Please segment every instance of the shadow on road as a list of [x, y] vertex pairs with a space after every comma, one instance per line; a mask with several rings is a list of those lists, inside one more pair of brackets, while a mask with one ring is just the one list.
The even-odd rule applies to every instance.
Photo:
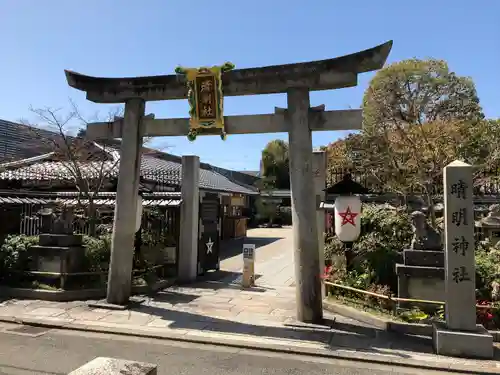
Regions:
[[[209, 271], [202, 275], [198, 276], [195, 282], [197, 288], [205, 288], [208, 286], [204, 286], [203, 283], [210, 282], [217, 282], [222, 285], [226, 286], [230, 284], [238, 284], [241, 282], [242, 272], [235, 272], [224, 270], [212, 270], [214, 271]], [[255, 274], [255, 280], [257, 280], [263, 276], [259, 274]], [[195, 284], [193, 283], [189, 284], [179, 284], [184, 286], [189, 285], [191, 286]]]
[[[182, 311], [176, 308], [175, 304], [183, 304], [195, 301], [199, 296], [186, 293], [177, 293], [173, 291], [164, 291], [155, 296], [147, 304], [133, 308], [132, 310], [149, 314], [173, 322], [168, 327], [172, 329], [187, 329], [230, 334], [242, 334], [265, 337], [317, 342], [332, 350], [352, 350], [394, 355], [403, 358], [410, 358], [404, 351], [433, 354], [431, 338], [412, 336], [383, 331], [373, 328], [342, 322], [326, 321], [321, 326], [315, 325], [314, 326], [300, 323], [280, 326], [269, 326], [229, 320], [205, 316], [192, 312]], [[205, 283], [204, 286], [194, 286], [214, 289], [221, 288], [228, 288], [241, 289], [236, 285], [231, 286], [221, 283]], [[162, 302], [167, 302], [175, 306], [172, 310], [155, 306], [155, 301]], [[391, 349], [399, 350], [401, 352], [386, 352]], [[497, 350], [495, 358], [500, 358], [500, 354]]]
[[66, 375], [66, 373], [54, 372], [41, 371], [38, 369], [34, 369], [28, 368], [9, 365], [4, 364], [0, 364], [0, 375], [24, 374], [50, 375]]
[[[230, 282], [225, 279], [221, 280], [213, 280], [207, 281], [199, 284], [195, 284], [189, 285], [199, 289], [206, 289], [215, 291], [223, 289], [228, 290], [241, 290], [242, 288], [240, 284], [235, 282]], [[264, 287], [260, 286], [254, 286], [249, 288], [245, 288], [245, 291], [248, 292], [262, 293], [268, 291], [272, 291], [276, 289], [268, 286]], [[256, 280], [262, 276], [256, 275]], [[168, 290], [175, 290], [175, 287], [172, 287]], [[164, 291], [160, 293], [169, 293], [168, 291]], [[234, 273], [241, 277], [241, 274]], [[152, 294], [153, 297], [158, 294]]]

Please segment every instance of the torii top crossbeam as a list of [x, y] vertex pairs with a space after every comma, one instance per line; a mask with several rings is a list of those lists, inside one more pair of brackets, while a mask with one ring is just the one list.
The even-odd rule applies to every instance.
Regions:
[[[298, 88], [306, 88], [311, 91], [335, 89], [357, 86], [357, 74], [376, 70], [382, 68], [392, 47], [392, 40], [375, 47], [348, 55], [336, 58], [302, 63], [288, 64], [235, 70], [225, 73], [222, 78], [224, 96], [232, 96], [266, 94], [282, 93], [291, 87]], [[98, 103], [121, 103], [132, 98], [140, 98], [146, 101], [185, 99], [187, 95], [186, 78], [181, 75], [164, 75], [141, 77], [111, 78], [93, 77], [66, 70], [67, 83], [74, 88], [86, 92], [88, 100]]]

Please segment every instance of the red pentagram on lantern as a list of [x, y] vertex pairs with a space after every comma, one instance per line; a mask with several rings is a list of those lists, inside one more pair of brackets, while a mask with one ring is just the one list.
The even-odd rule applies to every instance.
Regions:
[[356, 226], [354, 219], [360, 214], [351, 212], [351, 208], [348, 206], [345, 212], [339, 212], [338, 215], [342, 218], [342, 222], [341, 225], [342, 226], [349, 223], [349, 224], [353, 224], [351, 225]]

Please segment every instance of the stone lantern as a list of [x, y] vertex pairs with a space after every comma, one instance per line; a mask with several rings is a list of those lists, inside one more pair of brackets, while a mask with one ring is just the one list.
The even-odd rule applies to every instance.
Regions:
[[476, 227], [481, 229], [485, 238], [489, 240], [492, 246], [495, 246], [500, 240], [500, 204], [494, 204], [489, 207], [489, 212], [487, 216], [476, 222]]

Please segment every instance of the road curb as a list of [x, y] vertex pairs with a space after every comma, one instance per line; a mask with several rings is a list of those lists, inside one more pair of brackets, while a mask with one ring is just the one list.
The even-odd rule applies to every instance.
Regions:
[[[374, 315], [330, 300], [326, 299], [323, 302], [323, 308], [328, 311], [337, 314], [368, 324], [378, 329], [402, 334], [423, 336], [432, 337], [433, 329], [430, 324], [408, 323], [396, 321]], [[493, 338], [494, 342], [500, 342], [500, 331], [489, 331]]]
[[487, 375], [500, 374], [500, 364], [495, 369], [490, 366], [482, 368], [477, 362], [473, 364], [456, 364], [455, 360], [449, 363], [425, 363], [423, 359], [395, 358], [388, 354], [373, 354], [355, 351], [347, 352], [348, 347], [335, 347], [336, 350], [345, 350], [345, 353], [339, 353], [331, 350], [297, 346], [293, 347], [284, 345], [231, 338], [215, 338], [209, 335], [200, 335], [188, 336], [171, 332], [161, 332], [155, 327], [132, 328], [123, 324], [93, 325], [55, 318], [36, 318], [23, 316], [19, 317], [5, 317], [0, 317], [0, 322], [20, 324], [65, 330], [98, 333], [105, 333], [126, 336], [176, 341], [196, 344], [215, 345], [241, 349], [256, 350], [334, 359], [403, 367], [408, 367], [425, 370], [456, 372], [467, 374], [478, 374]]
[[[93, 299], [100, 299], [106, 297], [106, 289], [91, 289], [69, 290], [51, 290], [41, 289], [19, 288], [3, 286], [0, 286], [0, 296], [9, 298], [24, 299], [41, 300], [53, 302], [65, 302], [86, 300]], [[175, 279], [169, 279], [161, 280], [152, 285], [148, 285], [132, 286], [132, 295], [147, 295], [172, 286], [175, 284]]]

